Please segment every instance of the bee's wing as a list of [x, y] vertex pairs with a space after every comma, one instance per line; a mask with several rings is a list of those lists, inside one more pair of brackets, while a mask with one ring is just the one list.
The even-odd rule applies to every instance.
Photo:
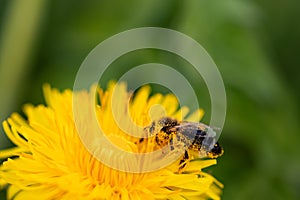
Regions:
[[217, 130], [220, 128], [216, 127], [212, 127], [203, 123], [199, 122], [195, 122], [181, 121], [180, 125], [184, 126], [188, 125], [187, 126], [191, 125], [194, 126], [199, 127], [203, 130], [206, 129], [204, 130], [211, 128], [215, 130]]
[[213, 128], [205, 124], [197, 122], [183, 122], [179, 124], [181, 125], [175, 126], [174, 127], [174, 131], [180, 132], [181, 133], [186, 136], [189, 140], [194, 141], [195, 139], [201, 141], [202, 148], [209, 150], [212, 148], [215, 143], [215, 138], [217, 135]]
[[200, 135], [204, 137], [205, 137], [206, 133], [205, 131], [205, 127], [202, 126], [202, 127], [199, 126], [200, 124], [196, 122], [188, 122], [184, 123], [184, 122], [177, 125], [169, 129], [172, 131], [177, 132], [182, 134], [192, 141], [194, 140], [196, 135]]
[[214, 137], [217, 135], [215, 134], [219, 132], [222, 130], [218, 127], [210, 126], [200, 122], [192, 122], [182, 121], [182, 126], [188, 126], [193, 125], [191, 126], [196, 126], [200, 129], [206, 131], [208, 133], [210, 133], [205, 137]]

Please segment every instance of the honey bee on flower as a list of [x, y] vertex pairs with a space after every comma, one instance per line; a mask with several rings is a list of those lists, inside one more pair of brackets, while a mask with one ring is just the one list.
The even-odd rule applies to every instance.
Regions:
[[163, 147], [170, 144], [170, 151], [174, 150], [177, 148], [184, 148], [184, 155], [180, 161], [180, 165], [181, 163], [183, 168], [187, 160], [197, 158], [205, 158], [203, 157], [212, 158], [216, 158], [222, 155], [224, 151], [217, 141], [215, 140], [216, 134], [212, 128], [202, 123], [198, 122], [189, 122], [185, 121], [179, 122], [178, 120], [167, 117], [160, 118], [162, 119], [154, 121], [148, 126], [144, 128], [144, 130], [147, 136], [154, 136], [156, 144], [160, 147]]

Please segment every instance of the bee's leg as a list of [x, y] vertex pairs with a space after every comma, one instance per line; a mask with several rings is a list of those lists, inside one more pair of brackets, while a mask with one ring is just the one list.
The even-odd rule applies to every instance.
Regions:
[[186, 164], [189, 159], [189, 155], [186, 149], [185, 152], [182, 158], [179, 163], [179, 173], [182, 169], [183, 171], [183, 169], [186, 165]]

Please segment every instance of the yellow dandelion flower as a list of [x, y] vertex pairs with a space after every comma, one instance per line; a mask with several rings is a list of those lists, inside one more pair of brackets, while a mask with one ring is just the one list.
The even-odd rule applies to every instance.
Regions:
[[[216, 159], [196, 159], [188, 161], [182, 170], [178, 171], [179, 167], [178, 160], [167, 166], [148, 172], [138, 173], [115, 169], [102, 162], [94, 156], [95, 151], [100, 156], [108, 159], [114, 166], [125, 165], [128, 169], [139, 164], [137, 159], [131, 160], [122, 154], [117, 154], [104, 143], [94, 137], [89, 138], [93, 148], [91, 152], [87, 149], [78, 133], [78, 126], [88, 134], [94, 136], [90, 129], [89, 119], [83, 119], [87, 123], [76, 125], [74, 121], [72, 103], [74, 91], [66, 90], [62, 93], [46, 84], [44, 90], [47, 106], [41, 105], [36, 106], [26, 105], [24, 109], [27, 119], [22, 118], [19, 114], [13, 113], [10, 118], [3, 122], [3, 127], [8, 137], [17, 146], [11, 149], [0, 151], [0, 158], [9, 158], [0, 166], [0, 188], [7, 188], [7, 199], [19, 200], [30, 199], [47, 200], [62, 199], [66, 200], [101, 199], [220, 199], [222, 184], [209, 174], [202, 171], [203, 168], [216, 164]], [[204, 112], [199, 110], [185, 118], [189, 111], [186, 106], [178, 110], [178, 100], [172, 95], [157, 94], [149, 97], [151, 89], [147, 86], [143, 87], [130, 99], [129, 106], [125, 106], [133, 93], [127, 92], [125, 84], [111, 83], [106, 91], [97, 87], [97, 96], [99, 103], [95, 108], [97, 120], [107, 139], [113, 144], [124, 151], [138, 154], [153, 152], [156, 148], [153, 139], [146, 139], [142, 142], [133, 135], [128, 135], [122, 127], [134, 133], [135, 129], [130, 127], [127, 120], [122, 120], [124, 113], [129, 113], [131, 120], [140, 127], [148, 126], [155, 117], [169, 116], [179, 120], [186, 119], [197, 122]], [[116, 87], [117, 107], [117, 114], [115, 117], [111, 103]], [[151, 160], [143, 159], [143, 165], [151, 165]], [[77, 94], [83, 96], [90, 96], [88, 92], [82, 91]], [[165, 109], [154, 109], [156, 105], [160, 105]], [[121, 119], [121, 124], [117, 124], [115, 119]]]

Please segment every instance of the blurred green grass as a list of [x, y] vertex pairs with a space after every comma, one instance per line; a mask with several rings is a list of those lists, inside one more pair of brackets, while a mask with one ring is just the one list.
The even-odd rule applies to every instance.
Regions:
[[[43, 103], [41, 88], [43, 83], [47, 82], [60, 89], [71, 88], [77, 71], [81, 63], [88, 53], [100, 42], [112, 35], [134, 27], [155, 26], [170, 28], [180, 31], [194, 38], [205, 48], [215, 61], [223, 77], [226, 89], [228, 105], [226, 123], [220, 141], [225, 150], [224, 156], [220, 158], [217, 166], [211, 167], [214, 175], [225, 185], [223, 199], [300, 199], [300, 191], [299, 128], [300, 72], [299, 43], [300, 27], [297, 21], [300, 17], [298, 0], [290, 0], [276, 3], [270, 0], [256, 1], [243, 0], [223, 1], [212, 0], [208, 1], [136, 1], [93, 1], [83, 2], [78, 0], [70, 1], [46, 1], [35, 8], [38, 16], [34, 18], [26, 17], [29, 13], [12, 13], [12, 5], [23, 4], [18, 1], [0, 0], [0, 7], [0, 43], [1, 56], [5, 50], [3, 46], [10, 17], [17, 15], [23, 16], [21, 21], [14, 26], [12, 30], [20, 34], [21, 40], [28, 40], [22, 32], [25, 26], [35, 22], [32, 41], [23, 48], [31, 52], [29, 56], [12, 37], [12, 44], [17, 47], [12, 53], [24, 55], [26, 61], [17, 63], [22, 67], [22, 71], [14, 71], [14, 67], [8, 64], [0, 65], [0, 72], [9, 69], [12, 77], [6, 77], [10, 84], [2, 80], [0, 90], [1, 98], [7, 98], [11, 105], [0, 103], [1, 122], [13, 111], [21, 111], [22, 104], [29, 102], [36, 104]], [[206, 111], [204, 121], [208, 121], [210, 114], [209, 96], [201, 77], [195, 76], [189, 65], [176, 57], [165, 52], [144, 50], [126, 55], [116, 61], [106, 73], [103, 84], [112, 78], [116, 79], [133, 66], [148, 62], [158, 62], [173, 66], [189, 78], [193, 85], [200, 86], [196, 89], [201, 105]], [[11, 145], [4, 138], [3, 130], [1, 130], [1, 148]]]

